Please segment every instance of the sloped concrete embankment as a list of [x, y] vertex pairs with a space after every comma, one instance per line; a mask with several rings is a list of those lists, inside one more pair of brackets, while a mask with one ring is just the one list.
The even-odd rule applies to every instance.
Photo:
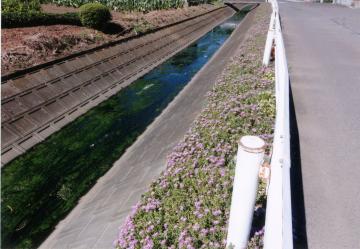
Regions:
[[91, 108], [105, 100], [178, 52], [233, 15], [235, 11], [229, 7], [221, 7], [209, 12], [134, 38], [129, 39], [80, 54], [52, 64], [48, 63], [42, 66], [27, 70], [15, 77], [3, 78], [1, 111], [2, 119], [2, 126], [1, 130], [2, 136], [1, 145], [2, 153], [1, 166], [10, 161], [81, 115]]

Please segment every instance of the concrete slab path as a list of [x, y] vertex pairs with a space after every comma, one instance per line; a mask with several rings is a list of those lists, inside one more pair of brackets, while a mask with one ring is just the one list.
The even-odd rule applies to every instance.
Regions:
[[116, 163], [108, 173], [100, 179], [90, 192], [81, 199], [78, 205], [63, 221], [59, 223], [55, 230], [39, 248], [46, 249], [64, 248], [78, 249], [82, 248], [87, 249], [99, 249], [112, 248], [112, 242], [116, 239], [119, 227], [129, 213], [132, 206], [136, 204], [151, 182], [165, 169], [166, 157], [174, 146], [179, 142], [203, 107], [206, 98], [205, 94], [211, 89], [217, 77], [221, 73], [232, 54], [241, 43], [252, 21], [253, 13], [250, 13], [242, 22], [219, 51], [213, 57], [208, 63], [192, 80], [163, 112], [147, 129]]
[[286, 2], [279, 3], [289, 68], [299, 136], [307, 239], [307, 247], [313, 249], [360, 249], [360, 94], [360, 9], [354, 9], [328, 4]]

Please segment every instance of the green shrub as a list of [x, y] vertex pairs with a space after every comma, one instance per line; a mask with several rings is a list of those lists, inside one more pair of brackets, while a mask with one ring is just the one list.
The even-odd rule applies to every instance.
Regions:
[[1, 16], [2, 16], [2, 28], [7, 28], [24, 27], [28, 26], [49, 25], [62, 24], [77, 25], [81, 25], [81, 23], [78, 14], [76, 13], [54, 14], [37, 12], [33, 11], [27, 12], [9, 12], [7, 13], [3, 12]]
[[85, 26], [93, 28], [102, 28], [104, 24], [111, 20], [111, 14], [109, 8], [99, 3], [90, 3], [80, 6], [80, 10], [79, 14], [80, 20], [83, 26]]
[[189, 7], [190, 6], [194, 6], [202, 4], [210, 4], [216, 1], [217, 0], [188, 0]]
[[2, 8], [2, 13], [17, 12], [23, 12], [36, 11], [40, 11], [41, 8], [39, 0], [26, 0], [28, 1], [20, 0], [3, 0], [2, 3], [1, 10]]
[[74, 25], [81, 25], [79, 17], [77, 13], [54, 14], [46, 13], [42, 13], [40, 4], [45, 2], [49, 2], [52, 0], [2, 0], [2, 11], [1, 15], [2, 19], [2, 28], [8, 28], [23, 27], [43, 25], [67, 24]]

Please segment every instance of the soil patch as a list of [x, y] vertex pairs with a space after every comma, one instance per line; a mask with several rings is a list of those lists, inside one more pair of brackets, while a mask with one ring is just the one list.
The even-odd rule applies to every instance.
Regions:
[[[88, 28], [69, 25], [62, 25], [42, 26], [18, 28], [2, 29], [1, 60], [1, 71], [2, 75], [8, 74], [23, 69], [72, 54], [73, 53], [89, 49], [98, 46], [107, 42], [129, 37], [139, 32], [143, 32], [147, 30], [163, 26], [195, 16], [199, 15], [215, 8], [213, 5], [201, 5], [181, 9], [159, 10], [146, 13], [138, 12], [118, 12], [112, 11], [113, 19], [107, 29], [102, 32]], [[51, 4], [44, 4], [42, 7], [43, 12], [54, 13], [59, 13], [76, 12], [77, 8], [58, 6]]]

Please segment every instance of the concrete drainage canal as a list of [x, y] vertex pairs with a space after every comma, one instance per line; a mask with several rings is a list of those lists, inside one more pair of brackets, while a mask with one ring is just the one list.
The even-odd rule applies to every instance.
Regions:
[[222, 45], [245, 15], [247, 11], [241, 11], [207, 33], [195, 42], [126, 87], [59, 130], [21, 155], [7, 163], [2, 169], [2, 201], [1, 205], [2, 225], [2, 248], [33, 248], [38, 246], [53, 230], [57, 223], [69, 213], [83, 195], [96, 183], [97, 179], [106, 173], [114, 163], [147, 127], [162, 111]]

